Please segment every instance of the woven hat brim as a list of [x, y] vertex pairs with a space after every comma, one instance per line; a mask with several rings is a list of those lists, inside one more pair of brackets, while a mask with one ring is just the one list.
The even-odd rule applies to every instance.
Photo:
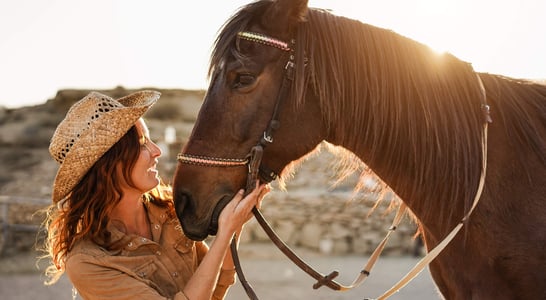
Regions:
[[102, 115], [99, 121], [91, 123], [89, 127], [74, 144], [62, 163], [59, 168], [53, 184], [52, 201], [56, 203], [66, 197], [96, 162], [135, 125], [135, 124], [159, 98], [160, 93], [146, 90], [144, 95], [139, 91], [138, 98], [131, 95], [118, 99], [119, 102], [125, 105], [135, 105], [117, 109]]

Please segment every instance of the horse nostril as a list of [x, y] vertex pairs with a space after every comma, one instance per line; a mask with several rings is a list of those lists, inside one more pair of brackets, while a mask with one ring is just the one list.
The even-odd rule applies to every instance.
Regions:
[[174, 196], [174, 206], [176, 213], [176, 214], [180, 221], [183, 213], [183, 212], [190, 203], [192, 198], [190, 193], [183, 191], [177, 191]]

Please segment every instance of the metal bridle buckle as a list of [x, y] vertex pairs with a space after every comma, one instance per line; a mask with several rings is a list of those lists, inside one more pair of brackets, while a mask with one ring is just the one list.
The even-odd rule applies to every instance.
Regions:
[[263, 134], [263, 139], [269, 143], [272, 143], [273, 141], [273, 137], [271, 135], [267, 135], [267, 134], [265, 131]]

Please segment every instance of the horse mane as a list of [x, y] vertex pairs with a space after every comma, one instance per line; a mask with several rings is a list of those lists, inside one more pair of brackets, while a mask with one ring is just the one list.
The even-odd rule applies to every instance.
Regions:
[[[546, 137], [543, 133], [546, 127], [546, 85], [539, 83], [527, 80], [516, 79], [494, 74], [480, 73], [480, 77], [487, 91], [488, 100], [491, 104], [492, 108], [495, 113], [495, 118], [504, 125], [505, 133], [512, 148], [517, 149], [524, 147], [530, 147], [538, 157], [542, 164], [546, 166]], [[526, 170], [530, 168], [529, 161], [525, 155], [520, 155], [520, 163]], [[532, 122], [529, 120], [538, 120], [538, 122]]]
[[[321, 9], [309, 9], [307, 22], [298, 27], [297, 49], [305, 49], [308, 57], [307, 83], [311, 85], [320, 102], [325, 120], [337, 132], [346, 133], [340, 143], [355, 149], [366, 149], [363, 159], [382, 179], [388, 177], [390, 185], [396, 185], [398, 195], [422, 211], [441, 215], [439, 219], [450, 220], [451, 214], [469, 207], [477, 188], [481, 167], [482, 116], [481, 105], [485, 102], [479, 79], [470, 65], [449, 54], [439, 55], [424, 45], [390, 31], [332, 14]], [[444, 180], [443, 188], [438, 188], [437, 180]], [[424, 188], [424, 193], [416, 194]], [[379, 170], [373, 166], [382, 166]]]
[[[389, 183], [396, 186], [398, 196], [414, 203], [413, 208], [429, 214], [421, 217], [445, 220], [444, 226], [453, 226], [452, 216], [457, 213], [457, 220], [469, 208], [477, 189], [482, 165], [481, 147], [484, 121], [481, 107], [486, 103], [480, 76], [473, 70], [470, 64], [460, 60], [450, 54], [439, 54], [424, 45], [390, 31], [336, 15], [321, 9], [309, 9], [306, 21], [298, 24], [296, 39], [296, 82], [292, 87], [292, 95], [296, 100], [296, 110], [307, 93], [313, 93], [319, 100], [324, 119], [330, 130], [345, 134], [339, 143], [353, 149], [360, 149], [364, 153], [361, 157], [381, 179], [389, 177]], [[252, 22], [257, 22], [271, 1], [258, 1], [243, 7], [225, 23], [214, 45], [208, 76], [214, 76], [228, 55], [236, 55], [235, 44], [237, 32], [246, 30]], [[352, 155], [347, 155], [348, 166], [354, 169], [367, 169], [351, 167], [356, 161]], [[537, 147], [544, 158], [544, 142], [538, 140]], [[544, 116], [544, 103], [533, 104], [541, 107]], [[489, 84], [490, 75], [484, 75]], [[306, 64], [301, 63], [306, 57]], [[522, 132], [526, 125], [521, 125]]]

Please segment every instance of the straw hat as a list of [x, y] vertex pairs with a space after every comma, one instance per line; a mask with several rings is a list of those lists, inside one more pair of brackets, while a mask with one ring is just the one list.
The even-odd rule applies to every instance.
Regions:
[[60, 165], [53, 186], [52, 201], [56, 203], [67, 196], [97, 160], [113, 146], [160, 97], [160, 93], [155, 91], [139, 91], [116, 100], [108, 96], [96, 92], [92, 92], [72, 106], [64, 119], [58, 126], [51, 140], [49, 151], [51, 155]]

